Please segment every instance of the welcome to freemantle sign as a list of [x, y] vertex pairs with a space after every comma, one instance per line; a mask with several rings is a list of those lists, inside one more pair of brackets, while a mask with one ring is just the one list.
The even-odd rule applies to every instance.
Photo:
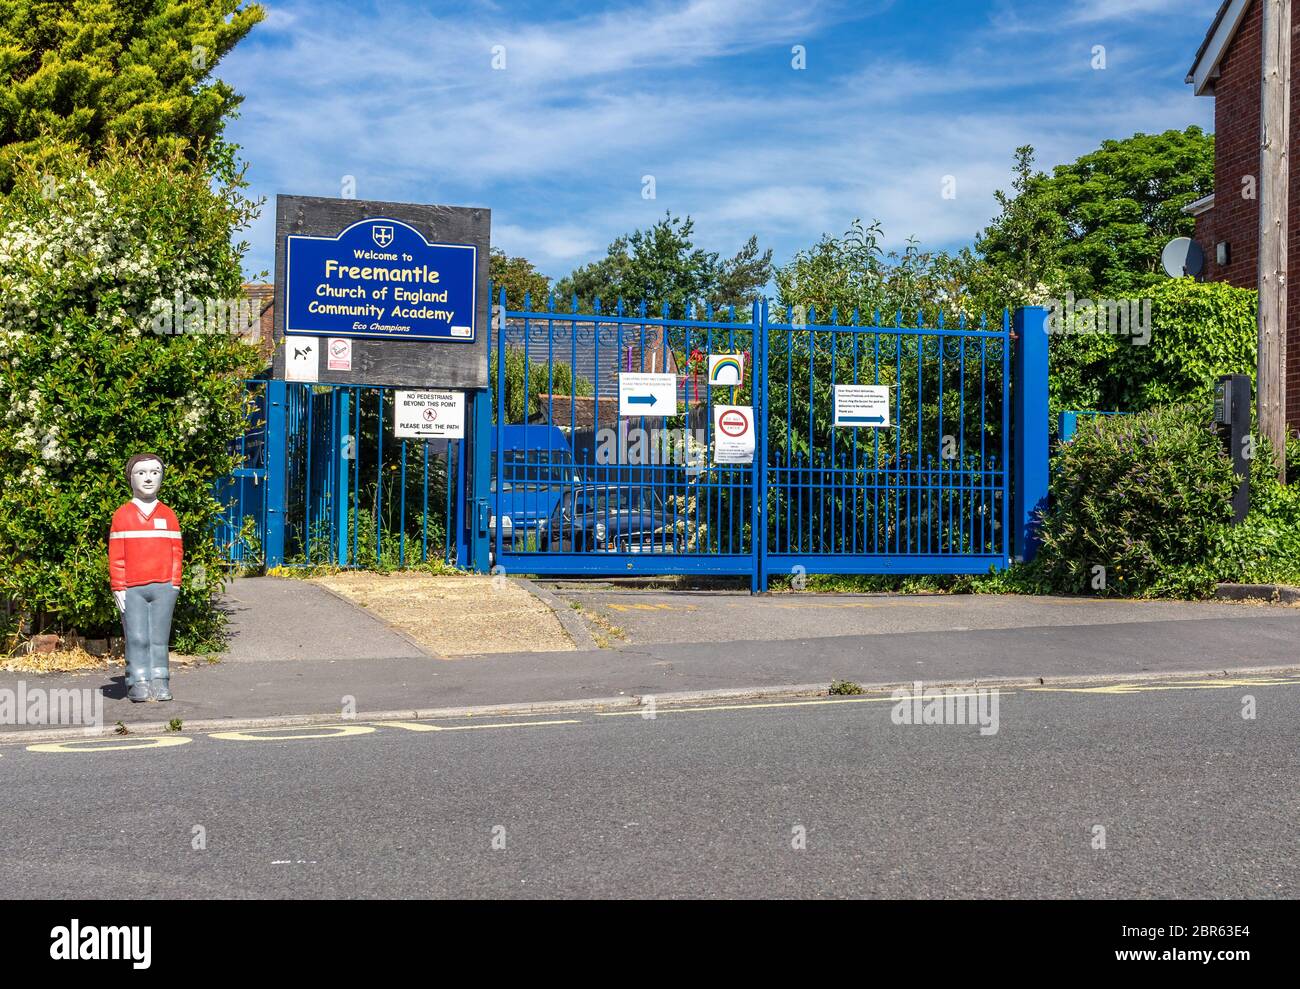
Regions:
[[[300, 346], [295, 350], [310, 353], [320, 383], [381, 385], [433, 389], [478, 389], [487, 387], [489, 211], [485, 209], [280, 195], [277, 200], [276, 303], [276, 344], [272, 377], [285, 378], [285, 336], [322, 338], [314, 347]], [[324, 357], [333, 338], [351, 340], [347, 362], [330, 362]]]
[[286, 334], [442, 340], [472, 342], [476, 334], [476, 246], [461, 244], [430, 244], [416, 229], [395, 218], [381, 217], [355, 222], [336, 237], [292, 236], [287, 237]]

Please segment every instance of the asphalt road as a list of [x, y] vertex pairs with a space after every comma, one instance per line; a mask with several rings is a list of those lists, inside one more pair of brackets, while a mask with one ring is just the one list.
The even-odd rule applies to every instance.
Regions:
[[[92, 742], [133, 748], [107, 751], [34, 751], [14, 743], [0, 748], [0, 897], [113, 898], [152, 897], [1292, 897], [1300, 895], [1300, 678], [1290, 676], [1071, 691], [1020, 689], [999, 696], [997, 734], [983, 735], [975, 725], [895, 725], [891, 701], [875, 696], [624, 715], [572, 714], [492, 722], [427, 722], [411, 727], [351, 724], [337, 737], [269, 740], [198, 735], [163, 748], [143, 736]], [[1241, 717], [1253, 696], [1255, 718]]]

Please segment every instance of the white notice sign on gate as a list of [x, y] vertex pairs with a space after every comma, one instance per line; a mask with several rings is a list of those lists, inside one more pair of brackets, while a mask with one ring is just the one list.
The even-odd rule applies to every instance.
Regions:
[[652, 416], [674, 416], [678, 414], [677, 378], [675, 374], [623, 372], [619, 374], [619, 415], [623, 417]]
[[834, 385], [834, 426], [839, 427], [854, 427], [885, 428], [890, 426], [889, 387], [882, 385], [838, 385]]
[[451, 391], [397, 391], [395, 399], [394, 422], [394, 436], [401, 438], [431, 438], [464, 439], [464, 393]]
[[749, 406], [730, 406], [714, 405], [713, 460], [714, 464], [753, 464], [755, 444], [753, 407]]

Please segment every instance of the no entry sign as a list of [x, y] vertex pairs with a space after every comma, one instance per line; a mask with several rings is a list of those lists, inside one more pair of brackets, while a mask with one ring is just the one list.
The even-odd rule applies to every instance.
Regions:
[[718, 464], [752, 464], [755, 448], [753, 407], [747, 406], [734, 406], [714, 405], [713, 463]]

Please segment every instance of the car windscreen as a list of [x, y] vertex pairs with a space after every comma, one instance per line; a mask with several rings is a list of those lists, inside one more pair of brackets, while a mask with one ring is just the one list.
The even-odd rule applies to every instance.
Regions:
[[499, 473], [496, 453], [492, 454], [491, 475], [494, 479], [500, 479], [508, 489], [538, 490], [572, 484], [574, 480], [573, 458], [568, 449], [506, 450], [504, 456], [504, 474]]
[[658, 500], [652, 490], [639, 488], [618, 488], [584, 492], [577, 495], [574, 504], [574, 514], [600, 516], [625, 512], [653, 512], [658, 506]]

